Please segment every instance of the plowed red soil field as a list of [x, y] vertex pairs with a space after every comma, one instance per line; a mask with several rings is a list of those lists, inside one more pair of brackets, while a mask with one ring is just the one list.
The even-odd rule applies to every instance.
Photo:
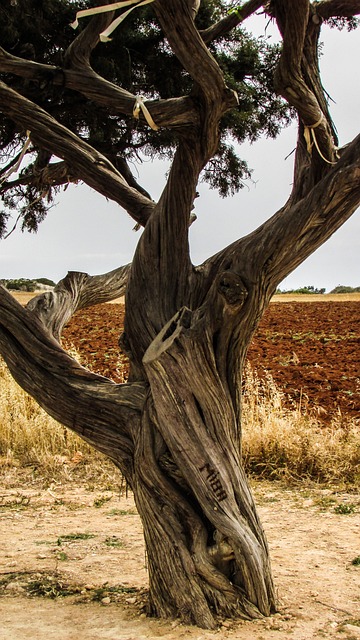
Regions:
[[[260, 377], [269, 371], [280, 389], [285, 393], [289, 403], [300, 403], [304, 410], [315, 412], [318, 417], [327, 422], [338, 412], [360, 418], [360, 300], [337, 302], [330, 301], [312, 302], [272, 302], [263, 317], [248, 353], [248, 360]], [[65, 329], [63, 335], [65, 348], [74, 347], [80, 354], [82, 363], [94, 371], [111, 378], [117, 382], [123, 382], [128, 367], [124, 357], [119, 354], [118, 339], [122, 329], [125, 308], [120, 304], [102, 304], [77, 313]]]

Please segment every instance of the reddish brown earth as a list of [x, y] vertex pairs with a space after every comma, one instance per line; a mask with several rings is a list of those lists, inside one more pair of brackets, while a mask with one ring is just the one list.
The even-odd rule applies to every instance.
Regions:
[[[291, 402], [300, 403], [304, 409], [314, 411], [321, 418], [327, 421], [340, 410], [342, 415], [360, 416], [360, 300], [337, 302], [330, 301], [312, 302], [272, 302], [263, 317], [249, 351], [248, 360], [261, 377], [266, 370], [271, 373], [275, 381]], [[122, 329], [125, 308], [120, 304], [102, 304], [77, 313], [64, 331], [64, 343], [66, 347], [74, 346], [81, 356], [82, 362], [95, 371], [111, 378], [118, 382], [123, 382], [127, 371], [127, 364], [123, 356], [119, 355], [118, 338]]]

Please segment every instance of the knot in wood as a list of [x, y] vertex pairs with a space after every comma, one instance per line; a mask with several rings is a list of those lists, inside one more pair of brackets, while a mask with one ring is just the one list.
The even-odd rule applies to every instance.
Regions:
[[239, 276], [235, 272], [227, 271], [220, 275], [218, 288], [220, 293], [226, 300], [227, 304], [237, 306], [242, 306], [244, 303], [248, 294], [248, 292], [243, 282]]
[[55, 295], [53, 291], [49, 292], [46, 292], [37, 296], [30, 300], [26, 306], [30, 311], [35, 312], [39, 314], [48, 312], [54, 308], [55, 304]]

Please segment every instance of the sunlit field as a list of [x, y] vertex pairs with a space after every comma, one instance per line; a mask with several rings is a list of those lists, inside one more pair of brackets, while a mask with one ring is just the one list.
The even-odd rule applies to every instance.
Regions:
[[[342, 486], [356, 485], [360, 480], [360, 419], [336, 413], [330, 416], [326, 423], [317, 416], [316, 407], [311, 407], [311, 413], [295, 402], [290, 408], [285, 396], [269, 372], [260, 377], [255, 369], [248, 364], [244, 378], [243, 397], [243, 438], [242, 453], [245, 466], [249, 474], [261, 478], [283, 480], [287, 482], [303, 479]], [[0, 359], [0, 472], [8, 478], [24, 470], [34, 479], [47, 483], [54, 480], [67, 481], [78, 479], [90, 483], [112, 486], [119, 483], [119, 473], [112, 464], [78, 437], [49, 417], [15, 382], [8, 371], [4, 361]], [[360, 300], [360, 294], [310, 295], [297, 295], [283, 294], [275, 297], [275, 301], [352, 301]], [[24, 305], [34, 293], [18, 292], [14, 295]], [[85, 366], [89, 363], [77, 352], [76, 356]]]
[[[345, 420], [340, 416], [325, 429], [317, 420], [295, 409], [290, 410], [284, 406], [283, 396], [270, 375], [261, 381], [248, 366], [244, 390], [243, 417], [243, 458], [246, 469], [250, 474], [261, 478], [291, 481], [303, 479], [349, 487], [360, 481], [360, 425], [356, 425], [355, 420]], [[78, 479], [92, 485], [112, 487], [119, 483], [119, 473], [111, 463], [75, 435], [48, 416], [14, 381], [4, 362], [0, 359], [0, 472], [11, 480], [20, 471], [26, 469], [28, 477], [46, 484], [56, 481], [70, 481]]]

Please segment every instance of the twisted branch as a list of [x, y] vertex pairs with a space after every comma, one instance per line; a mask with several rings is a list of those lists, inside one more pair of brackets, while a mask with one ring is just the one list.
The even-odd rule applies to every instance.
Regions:
[[108, 302], [124, 295], [130, 269], [130, 264], [101, 275], [91, 276], [85, 273], [75, 272], [69, 272], [66, 277], [57, 284], [53, 291], [46, 292], [31, 299], [27, 305], [27, 309], [32, 312], [55, 339], [59, 341], [63, 328], [76, 311], [97, 304]]
[[96, 448], [109, 456], [123, 471], [129, 478], [133, 453], [132, 428], [137, 427], [145, 398], [146, 388], [138, 383], [119, 385], [82, 367], [64, 351], [31, 310], [22, 307], [5, 288], [0, 287], [0, 351], [14, 378], [52, 417], [71, 429]]
[[31, 131], [31, 139], [42, 148], [47, 150], [63, 159], [84, 182], [106, 197], [112, 199], [123, 207], [135, 221], [144, 226], [152, 212], [154, 203], [129, 185], [106, 157], [82, 140], [36, 104], [25, 98], [0, 81], [0, 110], [4, 111], [21, 127]]

